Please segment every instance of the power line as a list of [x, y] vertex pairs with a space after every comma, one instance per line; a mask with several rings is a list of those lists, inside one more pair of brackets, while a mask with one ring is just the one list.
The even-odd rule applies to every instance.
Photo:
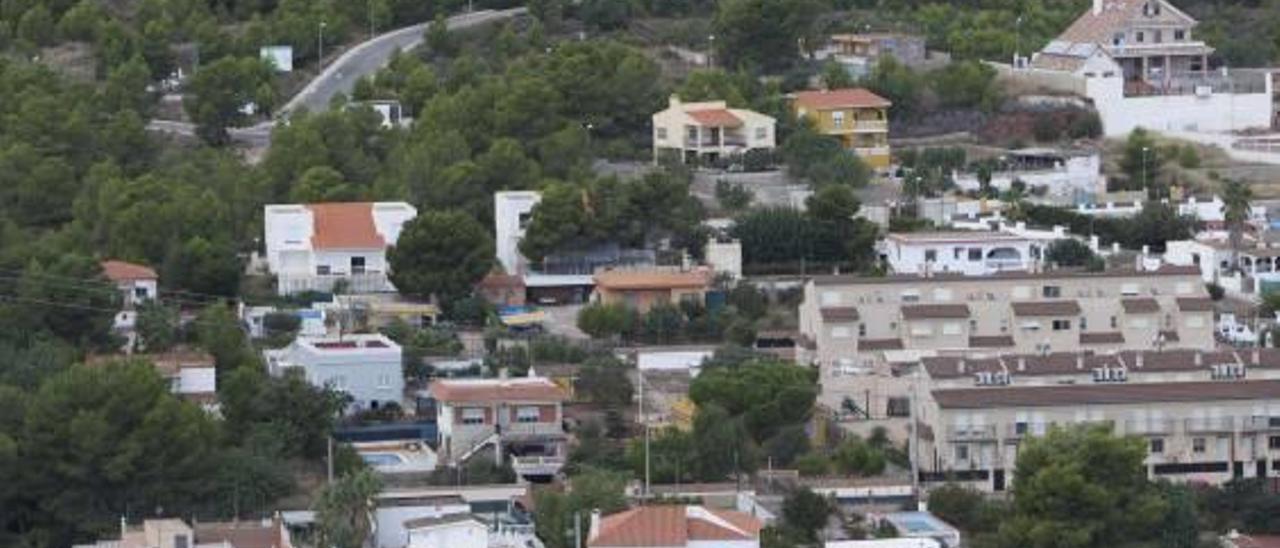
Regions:
[[[102, 296], [116, 296], [120, 293], [120, 289], [106, 282], [86, 281], [41, 280], [39, 283], [61, 289], [73, 291], [96, 292]], [[207, 301], [201, 301], [190, 299], [157, 296], [152, 300], [180, 305], [184, 304], [201, 306], [211, 304]], [[20, 282], [23, 278], [10, 276], [0, 275], [0, 280], [6, 280]]]
[[[5, 273], [13, 277], [26, 277], [43, 278], [53, 280], [63, 280], [80, 284], [106, 287], [114, 291], [119, 291], [109, 280], [92, 278], [83, 278], [40, 273], [30, 273], [25, 271], [0, 269], [0, 278], [4, 278]], [[186, 300], [195, 302], [197, 298], [206, 300], [201, 304], [209, 304], [209, 301], [221, 301], [234, 300], [234, 298], [223, 295], [219, 295], [182, 290], [158, 288], [158, 293], [176, 295]], [[190, 294], [191, 297], [182, 297]]]
[[119, 310], [75, 304], [52, 301], [5, 295], [0, 295], [0, 300], [8, 302], [14, 302], [24, 304], [32, 304], [65, 308], [72, 309], [111, 313], [113, 314], [119, 312]]

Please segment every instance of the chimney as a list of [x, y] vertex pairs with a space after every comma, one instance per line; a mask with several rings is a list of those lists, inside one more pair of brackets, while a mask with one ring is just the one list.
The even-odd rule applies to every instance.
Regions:
[[1022, 372], [1026, 372], [1026, 358], [1023, 356], [1019, 356], [1017, 360], [1017, 371]]
[[1076, 355], [1076, 370], [1083, 370], [1085, 363], [1085, 357], [1083, 353], [1081, 353]]
[[1096, 16], [1101, 14], [1103, 9], [1103, 4], [1104, 0], [1093, 0], [1092, 7], [1092, 14]]
[[1140, 369], [1144, 367], [1144, 352], [1140, 351], [1136, 353], [1135, 362], [1135, 367]]
[[669, 108], [679, 108], [682, 104], [680, 99], [678, 95], [672, 94], [674, 95], [669, 96]]

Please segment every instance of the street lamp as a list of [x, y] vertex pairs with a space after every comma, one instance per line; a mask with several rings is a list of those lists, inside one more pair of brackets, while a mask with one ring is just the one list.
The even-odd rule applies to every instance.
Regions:
[[[1142, 149], [1142, 182], [1144, 189], [1150, 190], [1150, 188], [1147, 176], [1147, 172], [1148, 154], [1151, 149], [1145, 145]], [[1159, 198], [1158, 192], [1155, 198]]]
[[1015, 39], [1014, 64], [1014, 68], [1018, 68], [1018, 60], [1020, 52], [1020, 28], [1023, 20], [1022, 16], [1017, 16], [1015, 23]]
[[318, 69], [323, 66], [323, 32], [327, 24], [325, 21], [320, 21], [318, 27], [318, 50], [317, 67]]
[[712, 68], [714, 65], [713, 59], [715, 47], [715, 42], [716, 38], [714, 34], [710, 34], [708, 38], [709, 38], [709, 48], [708, 52], [707, 61], [708, 68]]

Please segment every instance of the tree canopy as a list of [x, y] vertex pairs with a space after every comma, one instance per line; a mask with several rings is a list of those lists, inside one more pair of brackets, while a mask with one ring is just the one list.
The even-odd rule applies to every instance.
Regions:
[[492, 236], [473, 218], [458, 211], [430, 212], [420, 214], [404, 226], [395, 246], [389, 249], [387, 257], [391, 270], [390, 279], [402, 293], [424, 299], [435, 297], [449, 301], [468, 295], [473, 287], [492, 267], [495, 250]]

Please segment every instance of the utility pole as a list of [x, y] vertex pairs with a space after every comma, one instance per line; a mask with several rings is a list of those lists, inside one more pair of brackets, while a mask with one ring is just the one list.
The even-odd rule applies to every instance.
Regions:
[[323, 32], [326, 26], [326, 22], [321, 21], [318, 26], [318, 41], [317, 39], [318, 46], [317, 69], [318, 73], [323, 66]]
[[327, 445], [327, 479], [329, 484], [332, 484], [334, 480], [334, 456], [333, 441], [332, 434], [326, 437]]
[[920, 376], [918, 368], [913, 374], [913, 380], [909, 394], [909, 415], [911, 436], [910, 447], [910, 458], [913, 493], [918, 501], [920, 497], [920, 488], [918, 463], [919, 459], [919, 427], [920, 421], [916, 411], [917, 401], [917, 393]]
[[638, 402], [639, 420], [641, 420], [644, 431], [644, 450], [645, 460], [644, 464], [645, 470], [644, 486], [642, 495], [642, 499], [647, 500], [650, 493], [651, 478], [650, 453], [650, 433], [649, 426], [644, 407], [644, 383], [643, 370], [638, 368], [637, 371], [639, 381], [638, 386], [639, 401]]

